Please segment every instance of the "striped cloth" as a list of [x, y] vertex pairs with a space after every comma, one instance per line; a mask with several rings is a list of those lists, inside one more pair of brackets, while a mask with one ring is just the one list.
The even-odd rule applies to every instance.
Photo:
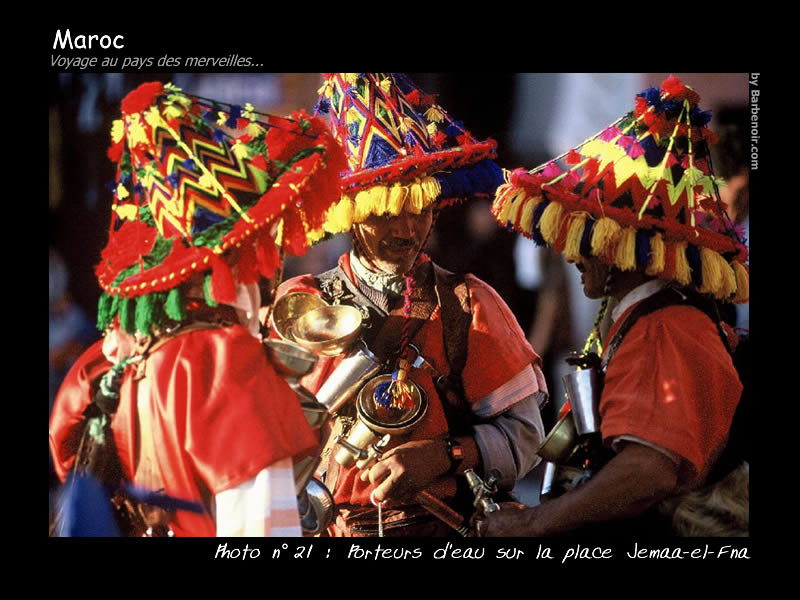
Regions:
[[216, 495], [216, 513], [217, 537], [298, 537], [302, 535], [295, 491], [295, 485], [291, 458], [287, 457], [262, 470], [253, 478], [233, 488], [221, 492]]

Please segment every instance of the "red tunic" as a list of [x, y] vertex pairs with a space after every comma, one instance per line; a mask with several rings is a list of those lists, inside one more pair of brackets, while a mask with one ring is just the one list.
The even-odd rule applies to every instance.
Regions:
[[[616, 436], [631, 435], [653, 443], [674, 453], [682, 459], [679, 475], [679, 485], [695, 486], [702, 483], [726, 443], [730, 426], [743, 389], [731, 359], [720, 338], [716, 325], [701, 311], [687, 306], [671, 306], [639, 318], [627, 334], [609, 364], [599, 407], [603, 439], [607, 441]], [[633, 308], [631, 306], [615, 323], [608, 335], [608, 340]]]
[[[466, 275], [466, 280], [469, 291], [472, 310], [472, 321], [468, 337], [468, 356], [462, 375], [466, 399], [473, 405], [486, 398], [532, 363], [539, 363], [540, 359], [531, 347], [509, 308], [492, 288], [472, 275]], [[390, 447], [413, 440], [432, 439], [446, 434], [449, 430], [444, 411], [430, 377], [420, 370], [411, 368], [408, 377], [423, 389], [429, 401], [429, 409], [422, 421], [406, 436], [396, 436]], [[420, 327], [412, 342], [440, 374], [448, 375], [449, 367], [444, 348], [441, 314], [437, 310], [431, 318]], [[375, 486], [358, 478], [359, 472], [354, 466], [341, 470], [334, 494], [335, 502], [370, 506], [369, 496]], [[317, 391], [343, 358], [337, 357], [332, 359], [321, 358], [313, 371], [302, 380], [303, 385], [313, 393]], [[321, 294], [312, 276], [302, 275], [284, 282], [278, 290], [278, 297], [294, 291]], [[349, 263], [349, 253], [340, 257], [339, 265], [351, 280], [355, 282]]]
[[[268, 362], [261, 344], [241, 325], [231, 327], [196, 331], [176, 336], [155, 350], [148, 359], [146, 375], [152, 419], [151, 435], [156, 449], [154, 460], [156, 478], [162, 481], [166, 495], [210, 505], [214, 495], [253, 478], [257, 473], [280, 459], [301, 453], [317, 443], [294, 393]], [[50, 426], [51, 445], [58, 473], [63, 478], [74, 458], [81, 412], [89, 402], [89, 383], [93, 375], [111, 367], [101, 357], [99, 344], [95, 344], [76, 364], [68, 375], [56, 400]], [[137, 384], [128, 368], [120, 389], [120, 405], [111, 424], [125, 476], [133, 481], [137, 469], [139, 434], [136, 414]], [[215, 536], [215, 524], [210, 514], [199, 515], [178, 511], [171, 526], [176, 535]]]

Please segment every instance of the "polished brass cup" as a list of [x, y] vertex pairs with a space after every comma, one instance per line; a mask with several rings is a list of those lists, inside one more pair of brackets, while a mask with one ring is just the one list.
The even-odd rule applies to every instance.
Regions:
[[294, 329], [296, 321], [309, 311], [329, 305], [318, 295], [306, 292], [294, 292], [285, 295], [278, 299], [273, 306], [270, 318], [272, 328], [277, 332], [281, 339], [291, 342], [297, 342], [294, 338]]
[[571, 411], [561, 417], [546, 437], [537, 453], [543, 460], [558, 464], [566, 464], [578, 447], [579, 438], [572, 415]]
[[305, 313], [295, 321], [292, 333], [295, 342], [317, 354], [328, 357], [337, 356], [347, 351], [359, 336], [362, 323], [362, 316], [360, 311], [352, 306], [342, 305], [334, 305], [316, 308]]
[[405, 380], [410, 386], [414, 404], [407, 410], [399, 411], [377, 406], [373, 398], [375, 389], [381, 384], [391, 381], [392, 376], [387, 374], [378, 376], [368, 381], [362, 388], [356, 400], [357, 415], [358, 419], [333, 459], [342, 466], [349, 467], [358, 460], [358, 468], [364, 468], [370, 463], [369, 448], [377, 442], [381, 436], [387, 434], [392, 436], [407, 433], [417, 425], [426, 414], [428, 407], [428, 401], [424, 391], [410, 380]]

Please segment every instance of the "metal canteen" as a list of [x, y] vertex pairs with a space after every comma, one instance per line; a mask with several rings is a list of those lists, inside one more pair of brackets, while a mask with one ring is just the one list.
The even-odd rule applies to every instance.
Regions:
[[318, 295], [306, 292], [294, 292], [285, 295], [275, 301], [270, 318], [272, 329], [284, 340], [290, 342], [296, 342], [294, 335], [294, 329], [296, 321], [309, 311], [329, 305]]
[[360, 311], [352, 306], [344, 305], [334, 305], [321, 307], [308, 311], [296, 320], [292, 333], [296, 342], [305, 348], [317, 354], [328, 357], [338, 356], [347, 351], [358, 337], [360, 333], [363, 318]]
[[599, 383], [600, 379], [596, 370], [590, 367], [573, 371], [562, 378], [573, 416], [575, 428], [580, 437], [600, 431], [600, 418], [598, 410], [599, 399], [601, 390]]
[[537, 453], [543, 460], [559, 464], [565, 464], [573, 454], [578, 446], [579, 439], [571, 410], [560, 418], [548, 434], [542, 444]]
[[316, 399], [327, 408], [330, 413], [334, 414], [358, 392], [362, 385], [379, 371], [381, 367], [381, 361], [369, 350], [364, 342], [359, 340], [357, 347], [351, 351], [349, 355], [343, 359], [317, 392]]
[[382, 435], [397, 435], [406, 433], [415, 427], [426, 414], [428, 407], [428, 400], [423, 390], [412, 381], [405, 380], [411, 387], [414, 406], [401, 412], [377, 406], [373, 398], [374, 391], [378, 385], [391, 381], [392, 376], [388, 374], [375, 377], [366, 383], [358, 394], [356, 402], [357, 420], [347, 437], [334, 458], [342, 467], [350, 467], [358, 459], [362, 469], [366, 466], [368, 448], [376, 443]]
[[306, 487], [298, 497], [298, 508], [300, 515], [301, 525], [305, 535], [316, 535], [326, 530], [333, 523], [335, 510], [335, 503], [332, 495], [328, 488], [316, 478], [311, 478]]

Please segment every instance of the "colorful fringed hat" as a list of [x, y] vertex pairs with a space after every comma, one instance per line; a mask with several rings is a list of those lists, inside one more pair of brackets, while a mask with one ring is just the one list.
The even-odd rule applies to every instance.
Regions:
[[340, 173], [346, 166], [346, 158], [323, 120], [298, 112], [286, 118], [257, 113], [251, 105], [229, 105], [188, 95], [170, 84], [157, 82], [142, 84], [122, 101], [122, 119], [113, 122], [109, 158], [117, 164], [109, 239], [95, 271], [103, 291], [99, 304], [98, 327], [105, 330], [117, 315], [124, 331], [150, 333], [151, 327], [167, 319], [185, 319], [185, 306], [179, 285], [198, 274], [205, 274], [205, 299], [211, 305], [234, 301], [236, 293], [231, 268], [221, 255], [237, 247], [237, 279], [242, 283], [253, 283], [261, 276], [270, 277], [281, 263], [284, 250], [297, 256], [306, 250], [308, 232], [321, 226], [326, 209], [341, 196]]
[[719, 180], [714, 175], [709, 147], [717, 139], [707, 126], [712, 114], [699, 108], [699, 94], [672, 75], [658, 89], [650, 88], [636, 96], [635, 109], [565, 154], [529, 172], [519, 169], [511, 173], [506, 184], [498, 188], [492, 211], [499, 223], [563, 254], [571, 261], [590, 256], [626, 271], [637, 269], [662, 279], [673, 280], [724, 301], [744, 303], [749, 299], [748, 251], [742, 233], [732, 223], [719, 196]]
[[431, 203], [482, 195], [493, 196], [497, 186], [503, 183], [502, 171], [491, 159], [496, 158], [496, 141], [476, 141], [462, 123], [451, 119], [433, 97], [422, 92], [405, 75], [397, 73], [327, 73], [314, 114], [329, 114], [334, 135], [341, 143], [348, 158], [349, 168], [342, 178], [344, 191], [340, 201], [327, 213], [323, 229], [316, 234], [347, 232], [354, 223], [361, 223], [370, 215], [399, 214], [403, 209], [418, 214]]

